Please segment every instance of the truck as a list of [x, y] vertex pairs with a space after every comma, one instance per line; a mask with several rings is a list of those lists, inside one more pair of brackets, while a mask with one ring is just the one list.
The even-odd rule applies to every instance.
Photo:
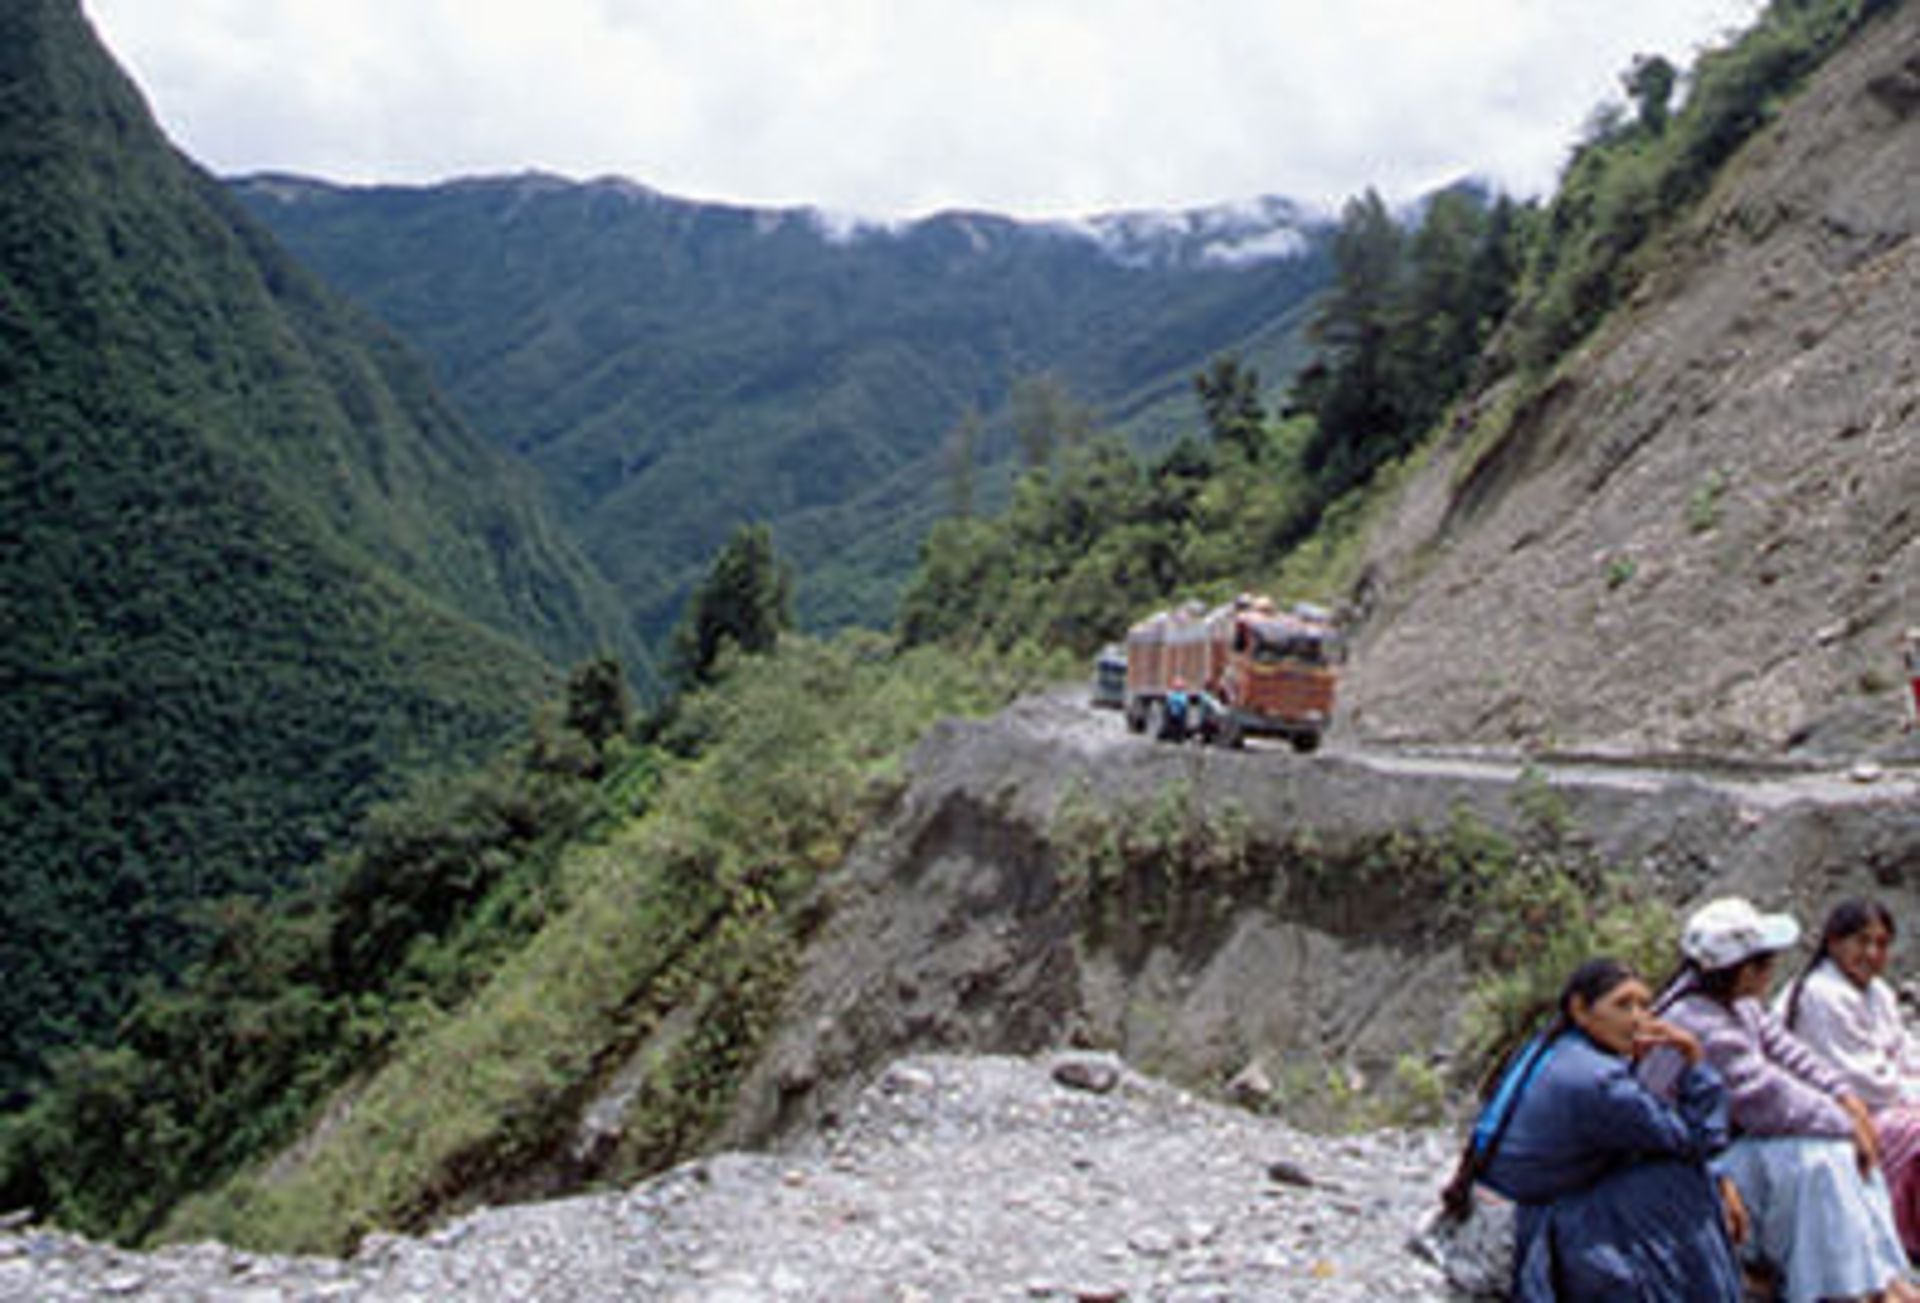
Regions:
[[1126, 699], [1126, 657], [1124, 648], [1116, 644], [1107, 644], [1096, 657], [1090, 704], [1096, 707], [1119, 709], [1124, 707]]
[[1314, 752], [1332, 721], [1342, 644], [1330, 611], [1304, 602], [1283, 610], [1269, 598], [1247, 594], [1210, 610], [1195, 602], [1159, 612], [1133, 625], [1127, 633], [1125, 718], [1129, 730], [1159, 738], [1167, 735], [1167, 699], [1171, 691], [1211, 697], [1199, 736], [1238, 749], [1249, 736], [1284, 737], [1299, 752]]

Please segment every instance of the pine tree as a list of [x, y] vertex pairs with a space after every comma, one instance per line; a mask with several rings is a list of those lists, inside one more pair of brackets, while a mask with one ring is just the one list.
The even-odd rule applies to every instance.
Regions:
[[1306, 468], [1336, 492], [1360, 482], [1379, 459], [1378, 440], [1397, 442], [1404, 418], [1388, 381], [1388, 349], [1401, 287], [1403, 234], [1376, 191], [1346, 204], [1334, 248], [1336, 280], [1311, 331], [1321, 348], [1323, 368], [1303, 376], [1307, 386], [1301, 396], [1318, 420], [1316, 432], [1303, 451]]
[[775, 554], [770, 529], [764, 524], [740, 525], [715, 560], [705, 580], [692, 595], [673, 637], [674, 677], [680, 687], [687, 688], [710, 682], [723, 648], [730, 644], [748, 655], [771, 650], [781, 631], [791, 627], [791, 575]]
[[1195, 375], [1193, 383], [1210, 434], [1217, 445], [1239, 447], [1250, 461], [1258, 461], [1266, 415], [1258, 397], [1259, 377], [1255, 369], [1243, 366], [1236, 355], [1224, 354], [1213, 359], [1208, 369]]

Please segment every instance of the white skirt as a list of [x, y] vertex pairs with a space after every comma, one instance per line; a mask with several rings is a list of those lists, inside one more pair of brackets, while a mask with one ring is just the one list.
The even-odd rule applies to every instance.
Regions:
[[1732, 1178], [1750, 1214], [1752, 1233], [1742, 1252], [1779, 1270], [1786, 1303], [1807, 1303], [1875, 1294], [1907, 1272], [1907, 1259], [1896, 1232], [1888, 1190], [1879, 1170], [1863, 1180], [1851, 1141], [1824, 1137], [1748, 1137], [1737, 1140], [1711, 1164], [1715, 1172]]

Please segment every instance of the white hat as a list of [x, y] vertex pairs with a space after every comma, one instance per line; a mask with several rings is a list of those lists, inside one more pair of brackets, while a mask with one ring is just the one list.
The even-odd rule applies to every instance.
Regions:
[[1692, 913], [1685, 926], [1681, 942], [1682, 953], [1706, 972], [1728, 968], [1752, 957], [1784, 950], [1794, 945], [1801, 935], [1799, 924], [1788, 914], [1762, 914], [1744, 897], [1724, 897], [1712, 901]]

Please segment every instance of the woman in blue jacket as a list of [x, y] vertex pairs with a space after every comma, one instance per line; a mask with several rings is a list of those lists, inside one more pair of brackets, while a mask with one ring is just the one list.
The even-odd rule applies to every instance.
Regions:
[[[1567, 980], [1552, 1027], [1529, 1042], [1500, 1075], [1499, 1088], [1483, 1112], [1446, 1202], [1456, 1212], [1465, 1207], [1476, 1179], [1518, 1204], [1513, 1297], [1523, 1303], [1638, 1300], [1678, 1303], [1740, 1303], [1744, 1291], [1731, 1240], [1745, 1234], [1745, 1215], [1736, 1194], [1709, 1174], [1707, 1162], [1728, 1140], [1723, 1085], [1689, 1033], [1651, 1017], [1651, 991], [1618, 961], [1602, 959], [1586, 962]], [[1635, 1074], [1642, 1063], [1666, 1080]]]

